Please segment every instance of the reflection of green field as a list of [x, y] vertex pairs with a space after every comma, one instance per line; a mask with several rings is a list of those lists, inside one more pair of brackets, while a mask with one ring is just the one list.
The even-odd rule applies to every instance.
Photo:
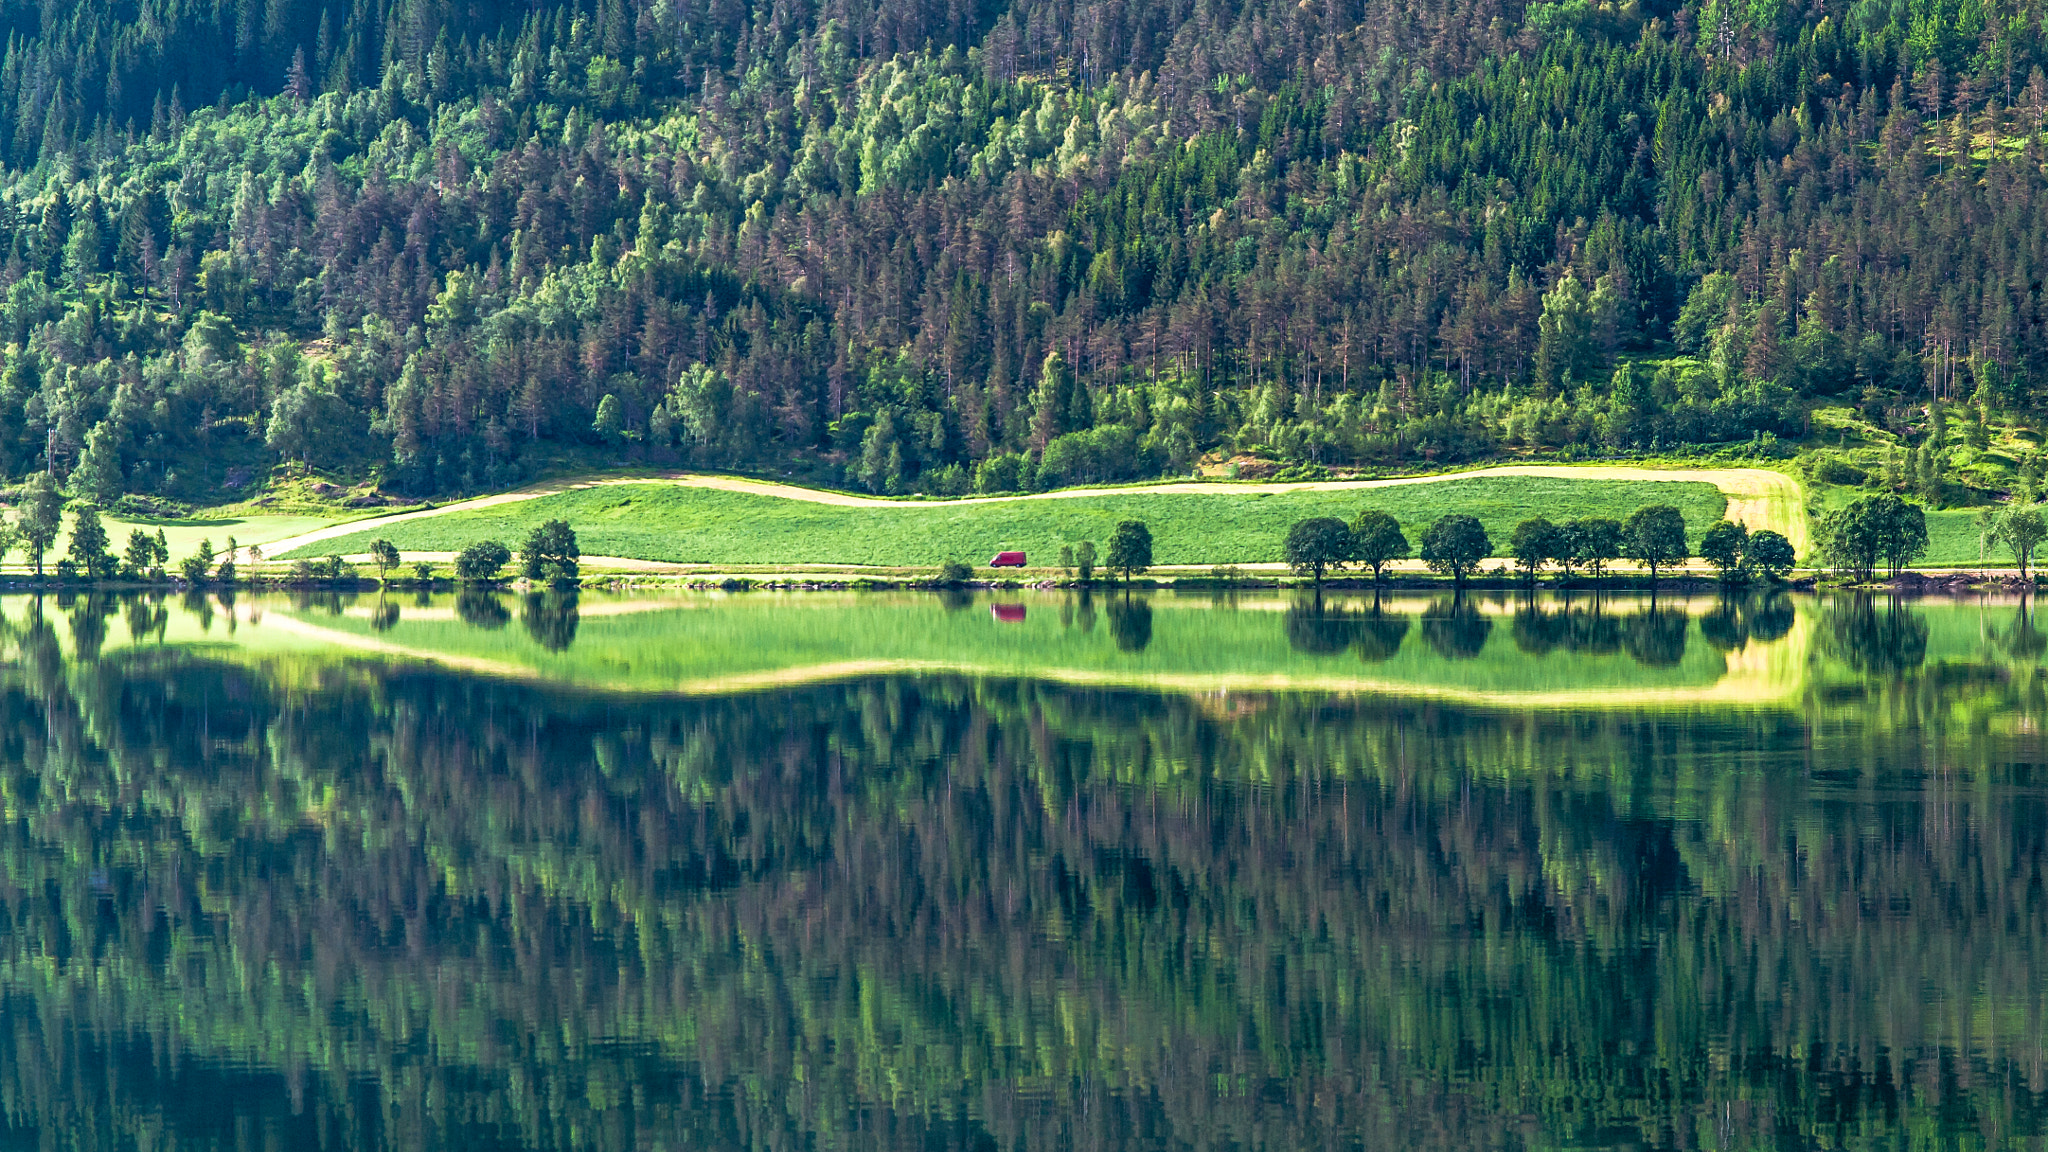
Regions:
[[[455, 597], [321, 598], [301, 607], [286, 597], [242, 598], [230, 613], [211, 600], [204, 612], [173, 598], [158, 617], [129, 605], [107, 617], [102, 648], [158, 642], [430, 661], [458, 670], [624, 692], [708, 694], [886, 673], [959, 672], [1189, 692], [1315, 690], [1433, 696], [1506, 706], [1610, 707], [1767, 704], [1791, 701], [1812, 686], [1888, 681], [1903, 672], [1929, 679], [1979, 676], [2039, 665], [2048, 637], [2012, 603], [1976, 601], [1899, 604], [1879, 599], [1861, 618], [1848, 611], [1851, 598], [1800, 599], [1790, 634], [1722, 650], [1707, 642], [1708, 600], [1663, 605], [1689, 614], [1676, 660], [1644, 662], [1643, 603], [1625, 598], [1606, 602], [1608, 651], [1530, 650], [1539, 638], [1509, 600], [1473, 599], [1486, 628], [1469, 655], [1447, 656], [1443, 624], [1427, 620], [1445, 601], [1389, 599], [1384, 619], [1408, 623], [1391, 652], [1365, 636], [1368, 603], [1333, 597], [1326, 604], [1350, 623], [1337, 626], [1341, 651], [1303, 650], [1332, 636], [1306, 625], [1295, 602], [1271, 597], [1218, 601], [1165, 595], [1131, 602], [1150, 605], [1150, 634], [1118, 598], [1031, 593], [948, 601], [928, 594], [753, 594], [646, 597], [583, 596], [569, 647], [552, 651], [535, 637], [546, 628], [520, 597], [500, 596], [504, 626], [484, 629], [458, 618]], [[81, 609], [45, 598], [42, 611], [67, 650], [75, 649]], [[0, 598], [1, 635], [27, 621], [29, 597]], [[396, 623], [379, 630], [371, 617], [380, 602], [398, 607]], [[991, 603], [1022, 606], [1023, 620], [996, 620]], [[1581, 624], [1591, 620], [1583, 599], [1572, 608]]]
[[[1319, 633], [1277, 599], [1229, 606], [1191, 599], [1151, 599], [1149, 639], [1135, 652], [1144, 602], [1040, 595], [1001, 598], [1026, 609], [1023, 621], [997, 620], [986, 598], [950, 607], [938, 597], [810, 594], [639, 600], [584, 596], [573, 645], [549, 652], [524, 625], [521, 599], [502, 599], [511, 621], [499, 629], [478, 628], [457, 618], [452, 597], [437, 597], [425, 608], [404, 597], [395, 625], [373, 627], [374, 598], [358, 599], [337, 614], [324, 607], [296, 608], [282, 598], [242, 604], [234, 642], [254, 647], [326, 647], [432, 660], [468, 670], [637, 692], [719, 692], [891, 671], [948, 670], [1195, 691], [1324, 688], [1568, 703], [1643, 702], [1647, 694], [1693, 695], [1718, 685], [1765, 698], [1787, 692], [1780, 643], [1752, 645], [1732, 660], [1701, 640], [1696, 621], [1681, 624], [1686, 641], [1675, 662], [1646, 664], [1625, 650], [1531, 654], [1518, 647], [1514, 618], [1505, 606], [1485, 604], [1459, 635], [1422, 600], [1392, 601], [1384, 619], [1409, 624], [1390, 655], [1363, 638], [1336, 652], [1304, 651], [1299, 644], [1340, 641], [1366, 624], [1366, 605], [1328, 602], [1351, 613]], [[1610, 606], [1610, 643], [1641, 625], [1641, 605]], [[166, 640], [201, 640], [196, 621], [188, 617], [165, 627]], [[226, 619], [217, 618], [206, 639], [226, 640]], [[1442, 648], [1471, 647], [1484, 629], [1472, 655], [1447, 656]]]

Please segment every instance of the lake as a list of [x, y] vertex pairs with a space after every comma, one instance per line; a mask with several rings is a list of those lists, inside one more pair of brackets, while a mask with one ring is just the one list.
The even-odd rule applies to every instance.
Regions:
[[2019, 602], [1788, 597], [1748, 600], [1107, 595], [1019, 594], [343, 595], [0, 600], [0, 1147], [101, 1149], [2042, 1148], [2048, 1139], [2048, 624]]

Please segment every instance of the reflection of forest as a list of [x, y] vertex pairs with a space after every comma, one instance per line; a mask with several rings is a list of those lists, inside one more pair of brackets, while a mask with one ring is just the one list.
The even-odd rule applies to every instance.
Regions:
[[1213, 1142], [1467, 1147], [1579, 1141], [1802, 1146], [1848, 1130], [1879, 1143], [1914, 1133], [2042, 1130], [2048, 813], [2031, 777], [2040, 739], [1968, 728], [1934, 746], [1899, 718], [1936, 716], [1960, 694], [2040, 717], [2033, 682], [1995, 675], [1886, 686], [1865, 721], [1771, 713], [1674, 716], [1502, 714], [1423, 704], [1279, 697], [1226, 715], [1194, 699], [937, 678], [829, 686], [740, 699], [651, 704], [308, 658], [230, 658], [138, 649], [67, 664], [56, 635], [104, 627], [80, 606], [17, 625], [0, 679], [0, 1016], [5, 1125], [59, 1147], [233, 1143], [266, 1131], [282, 1146], [969, 1145], [1118, 1147]]

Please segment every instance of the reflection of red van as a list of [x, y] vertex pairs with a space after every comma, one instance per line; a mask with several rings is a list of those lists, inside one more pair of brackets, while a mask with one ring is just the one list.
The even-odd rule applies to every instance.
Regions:
[[1026, 553], [1022, 551], [1005, 551], [999, 553], [990, 561], [988, 566], [993, 568], [1006, 567], [1023, 568], [1026, 564]]
[[994, 619], [1001, 622], [1019, 622], [1026, 620], [1027, 606], [1022, 604], [992, 604], [991, 608]]

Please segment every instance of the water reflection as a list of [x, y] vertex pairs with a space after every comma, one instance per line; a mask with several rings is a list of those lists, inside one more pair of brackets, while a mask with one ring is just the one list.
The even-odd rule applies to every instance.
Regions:
[[1684, 611], [1652, 601], [1640, 611], [1621, 619], [1622, 647], [1642, 665], [1653, 667], [1668, 667], [1678, 665], [1685, 655], [1690, 619]]
[[1420, 624], [1421, 636], [1430, 649], [1446, 660], [1470, 660], [1480, 655], [1493, 628], [1493, 621], [1481, 613], [1473, 599], [1461, 595], [1434, 600], [1422, 614]]
[[556, 589], [543, 592], [529, 591], [522, 598], [521, 621], [528, 635], [546, 651], [559, 652], [568, 649], [574, 642], [580, 621], [577, 593], [572, 589]]
[[1153, 613], [1150, 599], [1126, 594], [1119, 597], [1110, 597], [1105, 606], [1110, 632], [1117, 649], [1122, 652], [1135, 653], [1144, 651], [1151, 643], [1153, 631]]
[[1999, 645], [2004, 652], [2015, 659], [2030, 662], [2039, 662], [2048, 648], [2048, 636], [2037, 627], [2034, 614], [2035, 600], [2030, 597], [2020, 601], [2012, 610], [2012, 616], [2006, 627], [1996, 633]]
[[[1704, 653], [1759, 656], [1800, 635], [1821, 639], [1810, 658], [1871, 688], [1869, 700], [1815, 693], [1783, 707], [1582, 712], [1300, 692], [1144, 692], [957, 674], [883, 676], [698, 700], [597, 693], [307, 649], [264, 648], [245, 601], [237, 645], [222, 645], [221, 604], [79, 599], [0, 602], [0, 986], [0, 1144], [60, 1148], [439, 1148], [1930, 1147], [2028, 1146], [2047, 1132], [2048, 798], [2039, 787], [2048, 696], [2010, 637], [2036, 627], [2018, 607], [1842, 600], [1783, 603], [1692, 604]], [[1313, 667], [1454, 658], [1406, 633], [1481, 629], [1485, 661], [1556, 665], [1600, 643], [1638, 679], [1670, 674], [1633, 654], [1669, 646], [1677, 604], [1443, 601], [1396, 612], [1338, 599], [1224, 611], [1132, 597], [1150, 609], [1148, 660], [1183, 659], [1172, 633], [1203, 628], [1212, 654], [1242, 624]], [[409, 611], [379, 638], [440, 634], [545, 649], [530, 627], [477, 632], [447, 609]], [[626, 602], [540, 598], [534, 616], [580, 614], [573, 654]], [[1909, 637], [1917, 623], [1921, 661], [1851, 656], [1834, 636]], [[1061, 634], [1057, 611], [1001, 628], [977, 611], [959, 635]], [[374, 631], [374, 601], [310, 615]], [[1118, 594], [1093, 645], [1117, 662]]]
[[1919, 668], [1926, 658], [1930, 630], [1920, 614], [1895, 597], [1860, 595], [1841, 598], [1830, 603], [1824, 635], [1829, 653], [1855, 671], [1869, 675], [1894, 675]]
[[1345, 652], [1357, 641], [1362, 615], [1347, 606], [1326, 602], [1318, 595], [1311, 599], [1298, 601], [1288, 607], [1283, 621], [1288, 643], [1297, 651], [1320, 655], [1332, 655]]
[[1367, 664], [1383, 663], [1399, 653], [1403, 642], [1411, 627], [1411, 617], [1386, 611], [1376, 597], [1370, 609], [1358, 623], [1355, 644], [1359, 659]]
[[492, 630], [503, 629], [510, 621], [511, 617], [500, 594], [490, 590], [466, 586], [457, 593], [454, 606], [457, 618], [471, 627]]

